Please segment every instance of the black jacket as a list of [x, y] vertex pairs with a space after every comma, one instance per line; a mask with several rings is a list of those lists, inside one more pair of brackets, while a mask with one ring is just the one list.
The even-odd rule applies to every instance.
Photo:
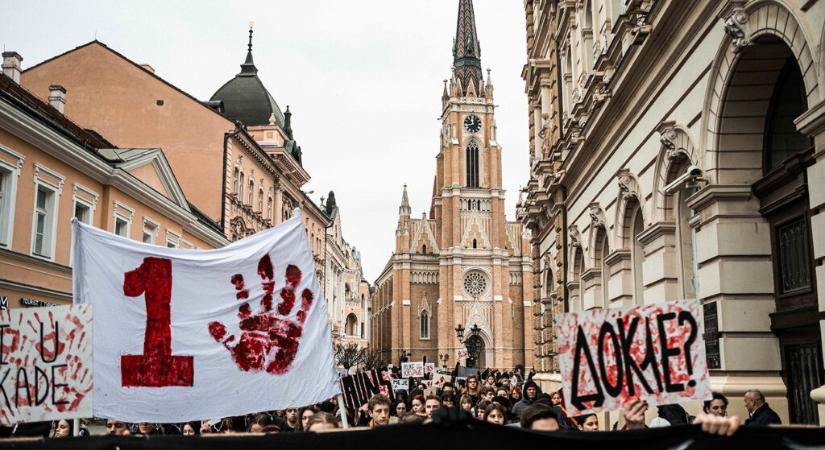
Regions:
[[767, 403], [765, 403], [752, 414], [745, 422], [745, 426], [766, 426], [772, 424], [781, 424], [781, 420], [777, 413], [771, 409]]

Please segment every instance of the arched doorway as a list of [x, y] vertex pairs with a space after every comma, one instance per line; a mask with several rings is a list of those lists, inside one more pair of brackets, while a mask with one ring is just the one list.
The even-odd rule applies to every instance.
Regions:
[[347, 317], [346, 322], [346, 334], [349, 336], [355, 336], [357, 332], [357, 328], [358, 322], [356, 315], [354, 313], [350, 313]]
[[469, 368], [477, 368], [482, 369], [486, 368], [486, 350], [484, 340], [478, 335], [472, 335], [467, 340], [465, 344], [469, 355], [466, 361], [466, 366]]
[[824, 383], [817, 299], [808, 193], [807, 168], [813, 164], [813, 142], [797, 131], [793, 121], [808, 109], [807, 92], [802, 72], [792, 51], [781, 38], [764, 34], [742, 50], [728, 78], [720, 119], [720, 152], [738, 152], [750, 156], [748, 169], [739, 171], [740, 180], [751, 183], [752, 191], [759, 200], [759, 213], [767, 222], [770, 229], [770, 243], [773, 277], [775, 312], [770, 315], [771, 330], [779, 340], [781, 359], [781, 375], [786, 386], [790, 423], [819, 423], [816, 404], [810, 397], [810, 392]]

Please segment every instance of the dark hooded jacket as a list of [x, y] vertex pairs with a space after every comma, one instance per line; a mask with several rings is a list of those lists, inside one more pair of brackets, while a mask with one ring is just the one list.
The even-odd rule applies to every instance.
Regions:
[[[520, 400], [513, 406], [512, 413], [516, 418], [520, 418], [522, 413], [527, 407], [531, 405], [540, 397], [541, 393], [541, 389], [537, 384], [531, 380], [526, 382], [525, 382], [522, 388], [522, 399]], [[536, 395], [531, 399], [527, 398], [527, 387], [535, 387], [536, 391]]]

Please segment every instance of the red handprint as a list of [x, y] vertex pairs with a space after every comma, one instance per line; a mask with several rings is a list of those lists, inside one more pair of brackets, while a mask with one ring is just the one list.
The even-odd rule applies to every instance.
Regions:
[[295, 322], [286, 318], [294, 309], [296, 301], [295, 289], [301, 282], [302, 274], [298, 267], [290, 264], [286, 270], [286, 284], [280, 291], [281, 302], [277, 306], [277, 311], [273, 311], [274, 269], [269, 255], [264, 255], [259, 262], [258, 271], [264, 292], [259, 312], [253, 315], [248, 301], [249, 293], [245, 286], [243, 275], [239, 274], [233, 275], [230, 281], [235, 287], [237, 300], [243, 301], [238, 310], [239, 327], [242, 332], [237, 342], [234, 335], [227, 336], [226, 325], [216, 321], [209, 324], [209, 332], [216, 341], [224, 345], [230, 352], [237, 366], [244, 371], [255, 371], [266, 370], [269, 374], [281, 375], [289, 370], [297, 352], [307, 314], [313, 302], [313, 293], [305, 288], [301, 294], [301, 303]]

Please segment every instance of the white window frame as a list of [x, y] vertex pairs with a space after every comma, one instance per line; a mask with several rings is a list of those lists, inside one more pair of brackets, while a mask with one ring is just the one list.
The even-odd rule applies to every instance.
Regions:
[[[0, 159], [0, 168], [10, 173], [9, 180], [8, 202], [4, 203], [1, 207], [8, 211], [7, 219], [6, 223], [0, 222], [0, 248], [11, 248], [13, 242], [14, 220], [16, 205], [17, 185], [25, 157], [5, 147], [0, 146], [0, 155], [4, 157]], [[6, 161], [7, 158], [12, 160], [13, 164]]]
[[[93, 224], [98, 197], [97, 193], [79, 183], [74, 183], [72, 191], [73, 195], [72, 207], [70, 221], [75, 218], [76, 218], [75, 213], [79, 204], [88, 208], [89, 214], [88, 221], [82, 223], [89, 225]], [[70, 247], [69, 266], [73, 266], [74, 244], [74, 240], [71, 238]], [[79, 193], [83, 193], [82, 197]]]
[[[65, 181], [64, 176], [35, 162], [34, 179], [35, 186], [33, 199], [32, 220], [30, 251], [30, 256], [47, 261], [55, 261], [56, 257], [56, 236], [59, 219], [59, 211], [60, 199]], [[40, 188], [51, 191], [52, 198], [50, 223], [47, 223], [49, 229], [48, 255], [39, 254], [35, 253], [37, 221], [37, 202], [38, 192]]]
[[126, 221], [127, 225], [126, 238], [130, 240], [131, 232], [131, 227], [134, 215], [134, 209], [129, 207], [121, 202], [116, 200], [113, 203], [113, 212], [112, 233], [117, 235], [116, 230], [117, 219], [119, 218]]
[[[420, 340], [430, 340], [430, 336], [431, 332], [430, 328], [431, 322], [431, 315], [429, 310], [425, 309], [419, 312], [419, 328]], [[425, 336], [422, 332], [424, 330], [424, 323], [421, 319], [425, 312], [427, 317], [426, 324], [426, 330], [427, 332]]]
[[[160, 224], [148, 217], [144, 216], [143, 219], [143, 231], [141, 241], [143, 241], [143, 235], [148, 234], [152, 237], [151, 238], [150, 242], [143, 242], [149, 244], [156, 245], [159, 232], [160, 228]], [[153, 232], [147, 233], [147, 226], [151, 227]]]
[[[130, 239], [131, 233], [131, 219], [120, 213], [115, 213], [113, 221], [113, 228], [112, 230], [113, 234]], [[117, 225], [119, 219], [126, 223], [126, 231], [125, 235], [121, 235], [117, 233]]]
[[181, 241], [181, 236], [177, 233], [171, 230], [167, 229], [166, 232], [166, 244], [165, 244], [167, 248], [179, 248]]
[[185, 239], [181, 239], [180, 242], [180, 248], [185, 249], [193, 249], [195, 248], [193, 244]]

